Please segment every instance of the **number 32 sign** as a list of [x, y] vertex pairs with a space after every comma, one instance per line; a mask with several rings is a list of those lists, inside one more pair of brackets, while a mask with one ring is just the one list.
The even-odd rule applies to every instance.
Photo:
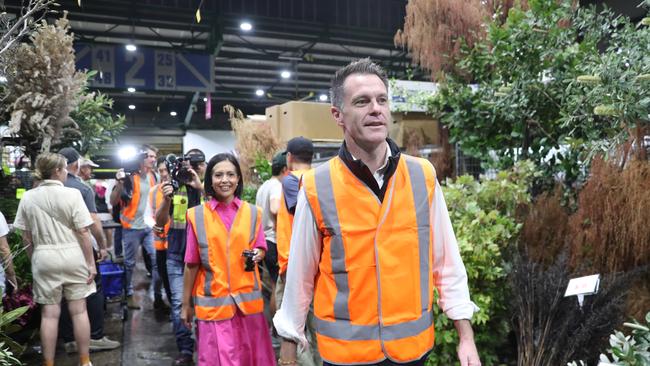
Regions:
[[208, 54], [179, 52], [165, 49], [144, 48], [140, 47], [135, 51], [128, 51], [121, 45], [95, 44], [75, 43], [77, 69], [97, 70], [97, 74], [90, 85], [100, 88], [124, 88], [133, 87], [139, 90], [153, 90], [214, 92], [214, 57]]

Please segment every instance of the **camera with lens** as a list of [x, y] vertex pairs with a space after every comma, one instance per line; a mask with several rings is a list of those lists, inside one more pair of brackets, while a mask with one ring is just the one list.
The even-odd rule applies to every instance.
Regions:
[[130, 154], [121, 156], [121, 167], [124, 171], [127, 176], [136, 173], [140, 170], [140, 166], [147, 157], [147, 151], [140, 151], [133, 154]]
[[168, 154], [165, 159], [165, 164], [170, 176], [172, 185], [175, 192], [179, 188], [181, 184], [185, 184], [192, 181], [193, 177], [189, 170], [191, 166], [196, 171], [200, 163], [204, 162], [205, 158], [203, 156], [193, 155], [189, 155], [178, 157], [173, 154]]
[[256, 264], [253, 259], [255, 255], [255, 254], [254, 250], [244, 250], [242, 253], [242, 257], [245, 257], [245, 271], [249, 272], [253, 272], [255, 270], [255, 266]]

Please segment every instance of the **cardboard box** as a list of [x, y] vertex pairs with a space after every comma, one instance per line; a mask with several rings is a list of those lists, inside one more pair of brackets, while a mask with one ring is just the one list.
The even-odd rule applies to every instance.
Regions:
[[280, 135], [280, 105], [273, 105], [275, 106], [267, 107], [265, 113], [266, 121], [270, 124], [271, 128], [275, 135], [275, 137], [279, 139]]
[[278, 126], [273, 128], [281, 142], [286, 142], [294, 137], [301, 136], [314, 140], [331, 139], [343, 139], [342, 129], [336, 123], [330, 112], [330, 104], [326, 103], [291, 101], [278, 106], [267, 108], [267, 120], [269, 120], [269, 115], [273, 116], [273, 108], [279, 107], [280, 111], [280, 116]]
[[423, 145], [440, 145], [440, 137], [439, 122], [428, 115], [424, 113], [416, 112], [405, 113], [401, 112], [392, 112], [392, 122], [389, 128], [389, 136], [401, 147], [405, 147], [409, 133], [415, 133], [421, 136], [423, 141]]

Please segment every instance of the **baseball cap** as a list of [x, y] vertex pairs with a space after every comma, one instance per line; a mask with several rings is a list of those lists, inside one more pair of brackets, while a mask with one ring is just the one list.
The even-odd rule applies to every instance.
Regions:
[[81, 157], [80, 166], [84, 166], [99, 167], [99, 165], [95, 163], [90, 159], [86, 158], [82, 158]]
[[290, 153], [295, 155], [308, 154], [313, 154], [314, 150], [313, 144], [311, 140], [301, 136], [299, 137], [295, 137], [288, 141], [286, 151]]
[[67, 147], [62, 149], [57, 152], [62, 155], [66, 158], [67, 162], [68, 165], [72, 164], [80, 159], [80, 155], [77, 151], [77, 150], [71, 147]]
[[282, 152], [278, 153], [273, 157], [272, 162], [272, 168], [274, 168], [281, 169], [287, 165], [286, 158], [286, 150]]

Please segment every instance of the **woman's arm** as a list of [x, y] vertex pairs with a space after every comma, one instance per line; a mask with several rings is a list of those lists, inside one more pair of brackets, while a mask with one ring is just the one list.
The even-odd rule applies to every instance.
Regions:
[[90, 233], [88, 227], [83, 227], [76, 231], [85, 260], [87, 266], [89, 271], [89, 275], [87, 280], [87, 284], [92, 283], [96, 274], [96, 270], [90, 237]]
[[198, 272], [199, 264], [190, 263], [186, 263], [185, 266], [183, 280], [183, 291], [182, 300], [181, 319], [183, 323], [188, 329], [192, 329], [192, 321], [194, 313], [191, 298], [194, 282]]
[[33, 253], [33, 245], [31, 232], [23, 229], [22, 234], [22, 239], [23, 247], [26, 249], [28, 257], [31, 260]]
[[7, 280], [9, 281], [14, 288], [17, 288], [17, 282], [12, 259], [11, 252], [6, 236], [2, 236], [0, 239], [0, 254], [2, 258], [2, 263], [4, 266]]

